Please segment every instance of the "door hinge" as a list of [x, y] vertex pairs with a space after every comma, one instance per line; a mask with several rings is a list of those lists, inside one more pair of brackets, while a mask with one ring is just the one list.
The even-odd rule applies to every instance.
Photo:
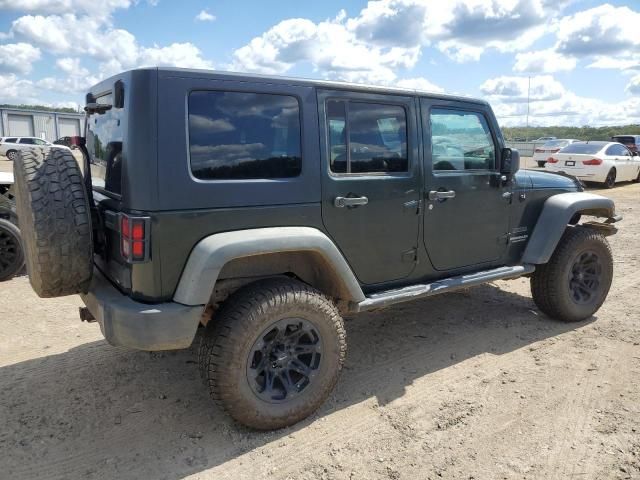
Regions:
[[411, 262], [414, 263], [417, 261], [417, 248], [414, 248], [402, 253], [402, 262], [405, 263]]

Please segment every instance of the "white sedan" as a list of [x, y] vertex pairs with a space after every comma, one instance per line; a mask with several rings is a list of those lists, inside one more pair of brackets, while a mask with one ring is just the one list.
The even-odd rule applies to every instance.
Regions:
[[19, 151], [30, 148], [35, 146], [52, 147], [62, 148], [70, 151], [71, 149], [63, 145], [57, 145], [37, 137], [2, 137], [0, 140], [0, 155], [4, 156], [11, 161], [15, 160]]
[[640, 181], [640, 157], [632, 155], [628, 148], [619, 143], [600, 141], [582, 141], [572, 143], [551, 156], [548, 160], [545, 167], [548, 171], [565, 173], [576, 177], [586, 182], [592, 182], [603, 183], [606, 188], [612, 188], [616, 182], [629, 181]]
[[575, 139], [556, 139], [545, 142], [542, 146], [535, 148], [533, 158], [534, 162], [536, 162], [538, 166], [542, 168], [546, 163], [548, 158], [562, 149], [568, 145], [577, 141], [579, 141]]

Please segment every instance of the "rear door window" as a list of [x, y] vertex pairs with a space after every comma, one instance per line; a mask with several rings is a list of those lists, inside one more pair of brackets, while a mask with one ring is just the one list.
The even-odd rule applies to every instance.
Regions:
[[360, 174], [408, 172], [407, 137], [407, 123], [406, 112], [403, 106], [338, 100], [329, 100], [327, 104], [327, 113], [329, 137], [330, 168], [333, 173], [356, 173]]
[[195, 178], [203, 180], [242, 179], [269, 179], [298, 177], [302, 169], [300, 111], [298, 100], [294, 96], [244, 92], [210, 91], [195, 91], [190, 93], [188, 102], [189, 114], [189, 147], [191, 171]]
[[30, 145], [36, 144], [35, 140], [32, 138], [21, 138], [19, 141], [20, 144], [32, 144]]

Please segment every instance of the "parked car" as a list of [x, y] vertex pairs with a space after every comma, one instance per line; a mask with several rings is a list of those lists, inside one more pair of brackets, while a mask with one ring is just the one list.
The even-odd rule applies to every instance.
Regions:
[[82, 141], [82, 137], [78, 136], [67, 136], [56, 139], [52, 144], [65, 146], [71, 149], [75, 149], [79, 147]]
[[0, 172], [0, 282], [8, 280], [21, 271], [24, 266], [24, 255], [22, 247], [20, 232], [17, 223], [17, 219], [13, 194], [13, 188], [14, 178], [12, 173]]
[[[616, 233], [614, 223], [620, 220], [611, 199], [585, 192], [577, 179], [536, 171], [519, 171], [519, 152], [506, 147], [490, 105], [482, 100], [397, 89], [298, 79], [150, 67], [123, 73], [95, 85], [87, 95], [86, 179], [69, 151], [36, 148], [23, 153], [14, 164], [18, 213], [24, 234], [31, 286], [43, 298], [79, 293], [85, 305], [81, 319], [98, 322], [108, 343], [147, 351], [189, 348], [199, 327], [204, 330], [198, 352], [199, 369], [212, 397], [236, 420], [256, 429], [280, 428], [298, 422], [316, 410], [333, 391], [348, 348], [342, 317], [501, 279], [531, 276], [532, 297], [542, 312], [557, 320], [570, 322], [588, 319], [604, 302], [612, 282], [612, 254], [605, 236]], [[588, 212], [590, 222], [580, 223], [581, 212]]]
[[[16, 160], [18, 152], [36, 146], [49, 147], [54, 146], [54, 144], [52, 143], [37, 137], [2, 137], [0, 140], [0, 156], [4, 156], [11, 161]], [[70, 151], [69, 147], [61, 145], [55, 145], [57, 147], [66, 149]]]
[[627, 147], [617, 142], [595, 141], [579, 141], [566, 146], [547, 160], [546, 169], [553, 172], [563, 172], [574, 176], [586, 182], [594, 182], [601, 183], [607, 188], [612, 188], [616, 182], [629, 181], [640, 181], [640, 157], [633, 156]]
[[640, 135], [616, 135], [611, 137], [611, 141], [620, 143], [624, 145], [631, 151], [632, 155], [640, 155]]
[[548, 141], [540, 147], [535, 148], [534, 153], [533, 159], [539, 167], [543, 168], [547, 160], [552, 154], [557, 153], [561, 149], [570, 144], [578, 140], [572, 139], [557, 139]]

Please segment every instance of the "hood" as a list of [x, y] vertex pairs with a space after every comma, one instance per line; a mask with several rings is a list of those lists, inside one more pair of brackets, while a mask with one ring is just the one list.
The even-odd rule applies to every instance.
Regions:
[[7, 172], [0, 172], [0, 185], [11, 185], [15, 182], [14, 181], [13, 173]]
[[571, 176], [567, 175], [549, 172], [545, 172], [536, 170], [526, 170], [526, 173], [530, 180], [531, 186], [535, 189], [547, 188], [562, 189], [575, 189], [582, 190], [582, 186], [578, 180]]

